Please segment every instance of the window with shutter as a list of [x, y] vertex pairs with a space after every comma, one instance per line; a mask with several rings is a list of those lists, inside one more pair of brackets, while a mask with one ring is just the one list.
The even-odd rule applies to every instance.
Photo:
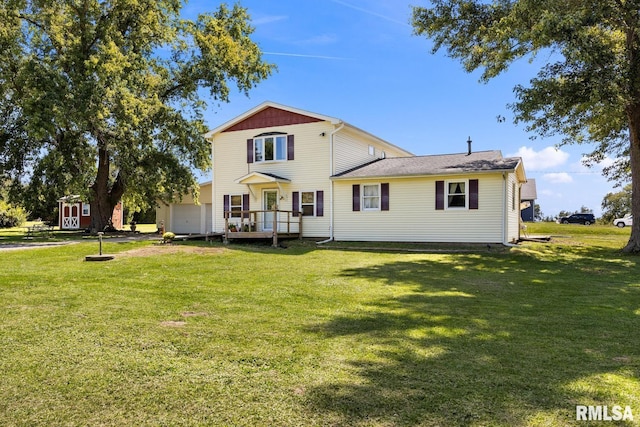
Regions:
[[355, 183], [352, 187], [352, 210], [355, 211], [360, 211], [360, 185]]
[[435, 205], [436, 203], [435, 209], [438, 210], [444, 210], [444, 181], [436, 181], [436, 196]]
[[324, 215], [324, 192], [320, 190], [316, 192], [316, 216], [321, 217]]
[[259, 135], [250, 140], [247, 140], [247, 159], [248, 163], [273, 162], [278, 162], [292, 160], [294, 159], [294, 136], [272, 132]]
[[389, 184], [387, 183], [383, 183], [380, 185], [381, 199], [380, 204], [382, 212], [383, 211], [388, 211], [389, 209]]
[[479, 186], [478, 179], [469, 179], [469, 209], [477, 210], [479, 207]]
[[[243, 194], [242, 197], [242, 210], [245, 211], [249, 211], [250, 209], [250, 199], [249, 194]], [[244, 214], [243, 212], [243, 218], [249, 218], [250, 216], [249, 212], [245, 212]]]
[[247, 163], [253, 163], [254, 161], [254, 146], [253, 139], [247, 139], [246, 143], [247, 145]]
[[299, 192], [295, 191], [297, 192], [292, 192], [292, 208], [294, 218], [299, 216]]

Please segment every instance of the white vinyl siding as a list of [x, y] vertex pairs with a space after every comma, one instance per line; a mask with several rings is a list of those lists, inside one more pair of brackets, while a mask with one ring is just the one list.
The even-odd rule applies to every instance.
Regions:
[[519, 183], [517, 182], [515, 174], [509, 174], [506, 185], [508, 194], [505, 196], [508, 203], [506, 215], [507, 219], [506, 242], [514, 242], [519, 239], [520, 225], [520, 217], [519, 200], [517, 203], [516, 201], [519, 194]]
[[348, 130], [344, 130], [337, 133], [334, 137], [334, 161], [335, 169], [334, 173], [337, 174], [372, 161], [378, 158], [407, 156], [407, 154], [390, 146], [386, 146], [367, 135]]
[[[328, 237], [330, 233], [329, 199], [331, 183], [329, 179], [331, 169], [330, 165], [329, 134], [335, 129], [328, 121], [305, 124], [282, 126], [220, 133], [214, 136], [213, 148], [214, 162], [214, 230], [222, 232], [224, 227], [223, 208], [223, 196], [227, 194], [250, 194], [250, 210], [260, 210], [263, 203], [262, 196], [265, 189], [278, 190], [280, 199], [278, 205], [280, 210], [293, 211], [292, 192], [324, 191], [324, 216], [305, 216], [303, 222], [303, 232], [305, 237]], [[294, 136], [295, 160], [247, 163], [247, 139], [253, 139], [262, 132], [279, 132]], [[252, 184], [250, 191], [246, 184], [236, 184], [235, 180], [253, 172], [257, 172], [279, 176], [291, 182]]]
[[[476, 210], [435, 210], [435, 181], [443, 178], [429, 177], [398, 179], [388, 179], [390, 190], [390, 210], [375, 212], [365, 215], [352, 211], [352, 186], [355, 182], [335, 180], [335, 239], [347, 241], [394, 241], [417, 242], [465, 242], [502, 243], [502, 226], [504, 202], [502, 174], [481, 174], [446, 178], [451, 181], [474, 179], [479, 179], [479, 203], [481, 208]], [[365, 186], [366, 180], [359, 183]]]

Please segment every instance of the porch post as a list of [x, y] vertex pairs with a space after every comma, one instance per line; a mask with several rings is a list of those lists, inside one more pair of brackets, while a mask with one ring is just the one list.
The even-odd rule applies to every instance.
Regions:
[[276, 208], [276, 205], [274, 203], [273, 210], [273, 242], [272, 246], [274, 247], [278, 247], [278, 228], [277, 230], [278, 222], [278, 217], [277, 219], [278, 212]]
[[229, 231], [228, 216], [227, 212], [224, 212], [224, 220], [225, 218], [224, 225], [224, 242], [225, 244], [228, 243], [228, 235]]

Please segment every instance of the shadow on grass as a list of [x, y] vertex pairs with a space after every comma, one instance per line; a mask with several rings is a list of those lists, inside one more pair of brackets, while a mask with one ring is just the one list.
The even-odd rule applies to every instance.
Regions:
[[334, 340], [356, 343], [350, 359], [342, 362], [351, 379], [322, 384], [308, 390], [308, 402], [312, 410], [332, 414], [346, 425], [374, 423], [400, 425], [568, 425], [576, 423], [576, 405], [633, 405], [636, 421], [640, 416], [638, 378], [640, 374], [640, 351], [636, 341], [640, 320], [640, 283], [636, 258], [608, 259], [613, 251], [595, 248], [564, 253], [551, 250], [546, 253], [525, 252], [506, 255], [444, 255], [344, 270], [341, 275], [374, 285], [394, 287], [396, 298], [378, 301], [311, 328], [313, 332]]

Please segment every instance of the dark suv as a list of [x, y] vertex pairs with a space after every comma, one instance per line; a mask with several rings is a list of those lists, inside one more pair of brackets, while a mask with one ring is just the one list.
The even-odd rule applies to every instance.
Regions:
[[595, 218], [593, 214], [585, 213], [577, 213], [571, 215], [567, 217], [562, 217], [558, 219], [558, 223], [566, 224], [573, 223], [588, 225], [595, 223]]

